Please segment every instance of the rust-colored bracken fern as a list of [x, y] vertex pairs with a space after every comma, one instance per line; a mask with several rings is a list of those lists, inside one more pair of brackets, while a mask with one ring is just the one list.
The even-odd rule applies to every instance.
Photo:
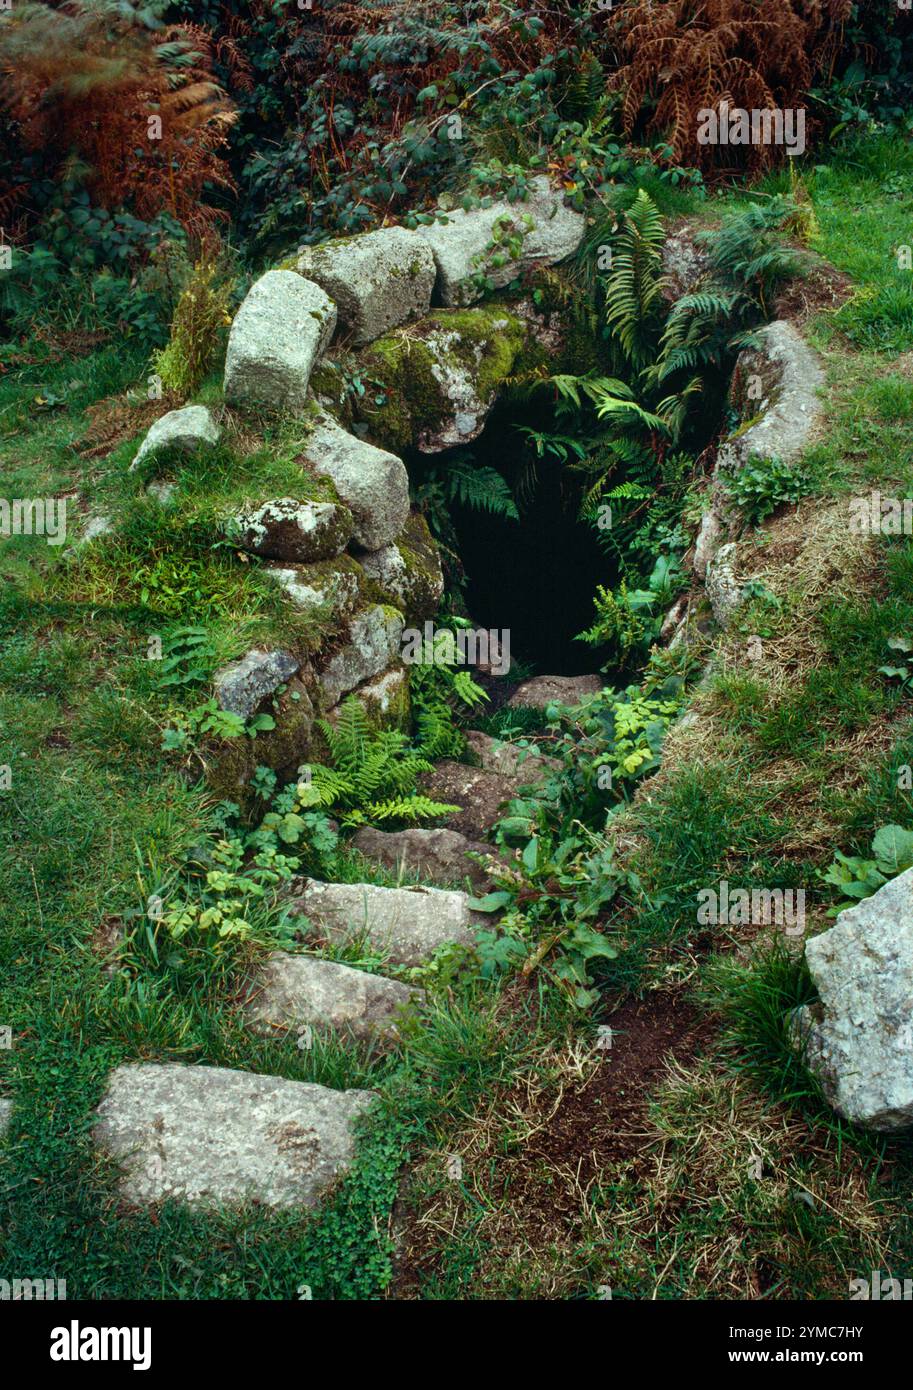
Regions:
[[[223, 153], [235, 112], [212, 73], [213, 51], [209, 34], [197, 26], [173, 26], [151, 30], [115, 18], [88, 0], [73, 0], [55, 8], [45, 4], [21, 4], [0, 23], [0, 73], [3, 79], [3, 105], [26, 147], [41, 154], [49, 174], [61, 174], [79, 164], [96, 204], [110, 209], [128, 204], [139, 217], [150, 219], [166, 209], [193, 235], [203, 236], [220, 214], [201, 199], [205, 185], [232, 188]], [[245, 81], [245, 64], [229, 40], [223, 40], [219, 58], [233, 67], [235, 80]]]
[[761, 168], [775, 160], [780, 151], [771, 143], [729, 147], [698, 142], [698, 112], [719, 109], [721, 102], [746, 111], [801, 109], [816, 73], [827, 70], [840, 44], [843, 25], [851, 13], [852, 0], [781, 0], [776, 4], [751, 0], [637, 0], [619, 12], [613, 30], [621, 62], [611, 81], [622, 94], [623, 127], [629, 138], [639, 131], [665, 137], [677, 162], [701, 167], [707, 173], [733, 171], [736, 167]]

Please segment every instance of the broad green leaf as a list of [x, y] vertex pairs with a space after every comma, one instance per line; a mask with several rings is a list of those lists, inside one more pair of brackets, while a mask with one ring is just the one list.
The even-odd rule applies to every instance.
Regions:
[[913, 832], [894, 824], [880, 827], [872, 841], [872, 850], [880, 869], [891, 874], [897, 873], [913, 865]]

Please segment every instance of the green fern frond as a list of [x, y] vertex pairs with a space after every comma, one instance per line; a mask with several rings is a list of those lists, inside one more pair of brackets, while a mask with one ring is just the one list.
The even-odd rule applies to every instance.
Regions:
[[667, 422], [659, 415], [647, 410], [635, 401], [618, 398], [607, 393], [601, 397], [597, 406], [597, 414], [600, 419], [611, 419], [622, 423], [635, 422], [649, 429], [664, 433], [668, 432]]
[[612, 336], [617, 340], [633, 368], [640, 369], [648, 363], [654, 336], [656, 311], [662, 290], [661, 255], [664, 236], [663, 219], [646, 190], [640, 189], [633, 205], [626, 214], [613, 251], [612, 268], [607, 281], [605, 317]]
[[421, 820], [436, 819], [458, 812], [461, 808], [452, 804], [440, 803], [420, 794], [412, 796], [367, 804], [359, 814], [362, 821], [366, 820], [370, 822], [401, 821], [415, 822]]
[[574, 72], [568, 81], [561, 103], [562, 113], [574, 121], [587, 122], [597, 117], [606, 94], [606, 77], [599, 59], [592, 50], [584, 50], [577, 58]]

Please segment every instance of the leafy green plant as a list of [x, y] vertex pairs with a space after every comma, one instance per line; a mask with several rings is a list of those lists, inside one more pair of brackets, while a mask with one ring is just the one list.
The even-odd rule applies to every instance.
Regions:
[[140, 906], [126, 910], [121, 917], [128, 930], [120, 954], [127, 969], [138, 970], [149, 968], [185, 975], [210, 968], [215, 962], [234, 960], [238, 948], [249, 944], [288, 945], [292, 931], [285, 908], [277, 905], [277, 890], [300, 868], [300, 858], [285, 854], [274, 833], [246, 833], [236, 825], [237, 807], [226, 802], [214, 818], [218, 826], [188, 852], [179, 872], [163, 881], [153, 861], [141, 864], [138, 879], [142, 893]]
[[253, 739], [261, 732], [269, 732], [275, 728], [275, 720], [271, 715], [261, 713], [247, 720], [232, 712], [222, 709], [212, 697], [197, 706], [176, 712], [174, 725], [164, 730], [162, 745], [163, 751], [185, 751], [192, 746], [195, 740], [206, 735], [219, 739], [231, 739], [245, 735]]
[[904, 690], [913, 690], [913, 642], [903, 636], [892, 636], [888, 640], [886, 645], [891, 652], [899, 654], [894, 656], [893, 660], [895, 664], [878, 666], [878, 672], [892, 679], [897, 679]]
[[427, 758], [460, 757], [465, 749], [465, 740], [460, 726], [489, 699], [487, 692], [474, 680], [453, 638], [455, 629], [472, 626], [467, 620], [451, 616], [446, 623], [436, 627], [433, 649], [422, 652], [426, 659], [410, 667], [410, 690], [413, 720], [418, 750]]
[[522, 213], [518, 208], [518, 215], [502, 214], [494, 220], [489, 244], [473, 258], [472, 284], [483, 294], [492, 293], [496, 287], [489, 272], [502, 269], [507, 264], [518, 261], [522, 255], [524, 239], [535, 227], [534, 221], [528, 213]]
[[820, 873], [820, 878], [839, 889], [842, 896], [841, 901], [829, 910], [828, 915], [834, 917], [859, 901], [873, 894], [891, 878], [913, 866], [913, 832], [893, 824], [880, 827], [871, 842], [872, 859], [844, 855], [838, 850], [831, 865]]
[[236, 839], [223, 839], [218, 842], [199, 866], [203, 879], [198, 895], [172, 899], [166, 905], [163, 917], [164, 928], [170, 940], [178, 946], [190, 936], [194, 937], [194, 945], [218, 951], [226, 941], [245, 942], [254, 939], [257, 930], [251, 919], [253, 905], [260, 904], [280, 882], [288, 880], [299, 864], [295, 858], [278, 855], [273, 851], [262, 849], [245, 864], [243, 845]]
[[209, 639], [207, 629], [200, 626], [190, 625], [173, 628], [164, 635], [162, 641], [162, 658], [157, 668], [157, 684], [162, 688], [191, 685], [210, 680], [216, 655]]
[[215, 248], [211, 246], [193, 266], [187, 283], [181, 293], [174, 312], [169, 341], [165, 348], [153, 356], [153, 369], [160, 376], [165, 389], [184, 398], [200, 385], [214, 361], [221, 334], [230, 322], [229, 309], [231, 301], [232, 286]]
[[697, 240], [706, 248], [715, 278], [737, 294], [740, 308], [750, 311], [758, 307], [765, 315], [773, 293], [784, 281], [802, 271], [808, 260], [807, 256], [782, 241], [782, 235], [801, 213], [795, 201], [785, 195], [777, 195], [768, 201], [725, 215], [719, 228], [697, 234]]
[[459, 808], [438, 802], [414, 791], [418, 773], [431, 770], [432, 764], [409, 746], [407, 735], [397, 730], [373, 731], [363, 705], [354, 695], [344, 701], [336, 727], [323, 720], [319, 721], [319, 727], [329, 747], [332, 766], [310, 764], [308, 781], [299, 784], [296, 794], [299, 807], [331, 809], [346, 827], [374, 821], [414, 822], [444, 816]]
[[506, 940], [515, 943], [510, 949], [502, 945], [499, 957], [493, 958], [491, 941], [483, 937], [490, 967], [506, 968], [525, 956], [521, 969], [524, 976], [544, 968], [570, 997], [575, 1007], [584, 1010], [596, 1003], [599, 997], [590, 973], [591, 961], [612, 960], [618, 956], [618, 948], [596, 925], [626, 877], [612, 864], [611, 851], [602, 846], [594, 850], [592, 840], [580, 835], [558, 838], [548, 833], [531, 836], [523, 849], [519, 865], [495, 876], [496, 890], [471, 903], [478, 912], [505, 912], [498, 925]]
[[[608, 688], [571, 711], [557, 707], [547, 711], [550, 756], [561, 762], [530, 795], [512, 800], [496, 829], [496, 841], [514, 853], [516, 862], [495, 876], [496, 890], [474, 904], [479, 911], [504, 911], [499, 927], [524, 950], [523, 972], [528, 974], [542, 966], [581, 1010], [590, 1007], [598, 997], [592, 975], [594, 961], [616, 959], [619, 947], [600, 928], [615, 894], [625, 885], [635, 885], [631, 875], [614, 865], [611, 844], [600, 833], [613, 809], [621, 804], [636, 782], [658, 767], [663, 736], [681, 707], [671, 678], [664, 693], [648, 696], [634, 685], [620, 694]], [[515, 952], [508, 952], [502, 962], [492, 961], [492, 970], [514, 964]]]
[[614, 655], [626, 661], [633, 655], [646, 655], [649, 648], [658, 638], [663, 616], [683, 580], [683, 573], [675, 557], [660, 555], [651, 571], [647, 588], [630, 590], [624, 580], [614, 592], [599, 584], [595, 599], [596, 617], [591, 626], [578, 635], [578, 639], [592, 646], [609, 646]]
[[806, 471], [799, 466], [788, 464], [776, 457], [766, 458], [752, 456], [747, 463], [725, 482], [726, 489], [748, 524], [758, 525], [776, 511], [778, 507], [787, 503], [796, 503], [813, 490], [813, 483]]

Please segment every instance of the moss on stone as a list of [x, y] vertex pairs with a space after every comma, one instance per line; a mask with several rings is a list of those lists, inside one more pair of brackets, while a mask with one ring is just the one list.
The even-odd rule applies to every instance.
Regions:
[[[498, 306], [434, 311], [407, 330], [399, 330], [383, 336], [368, 348], [362, 358], [363, 373], [383, 391], [369, 389], [359, 407], [361, 418], [369, 425], [373, 438], [395, 451], [414, 447], [422, 435], [433, 435], [453, 413], [454, 407], [440, 378], [449, 371], [464, 374], [471, 380], [481, 407], [487, 407], [514, 365], [527, 340], [523, 323], [508, 311]], [[378, 406], [377, 397], [381, 394], [386, 398]]]
[[236, 801], [245, 815], [253, 808], [256, 796], [249, 784], [259, 765], [273, 769], [281, 780], [291, 780], [300, 764], [311, 759], [315, 717], [313, 680], [307, 675], [302, 679], [297, 677], [290, 681], [283, 695], [276, 700], [273, 711], [276, 729], [252, 739], [244, 735], [217, 746], [208, 756], [207, 781], [218, 798]]
[[395, 543], [405, 565], [408, 577], [408, 600], [406, 616], [407, 620], [414, 621], [432, 617], [438, 608], [442, 586], [441, 562], [437, 546], [421, 513], [415, 512], [410, 515], [403, 532]]
[[309, 386], [316, 399], [308, 403], [313, 407], [315, 418], [319, 418], [322, 409], [329, 414], [345, 429], [350, 429], [352, 422], [352, 409], [345, 370], [339, 360], [323, 358], [311, 372]]
[[406, 731], [410, 728], [411, 703], [408, 673], [405, 668], [392, 667], [353, 692], [362, 700], [370, 728], [376, 731], [394, 729]]
[[[422, 339], [415, 333], [394, 332], [376, 340], [365, 355], [364, 369], [383, 392], [373, 389], [361, 402], [358, 413], [370, 426], [372, 438], [396, 452], [413, 446], [418, 429], [435, 429], [446, 415], [448, 401], [432, 371], [435, 359]], [[376, 397], [382, 393], [386, 399], [382, 404], [376, 405]]]

